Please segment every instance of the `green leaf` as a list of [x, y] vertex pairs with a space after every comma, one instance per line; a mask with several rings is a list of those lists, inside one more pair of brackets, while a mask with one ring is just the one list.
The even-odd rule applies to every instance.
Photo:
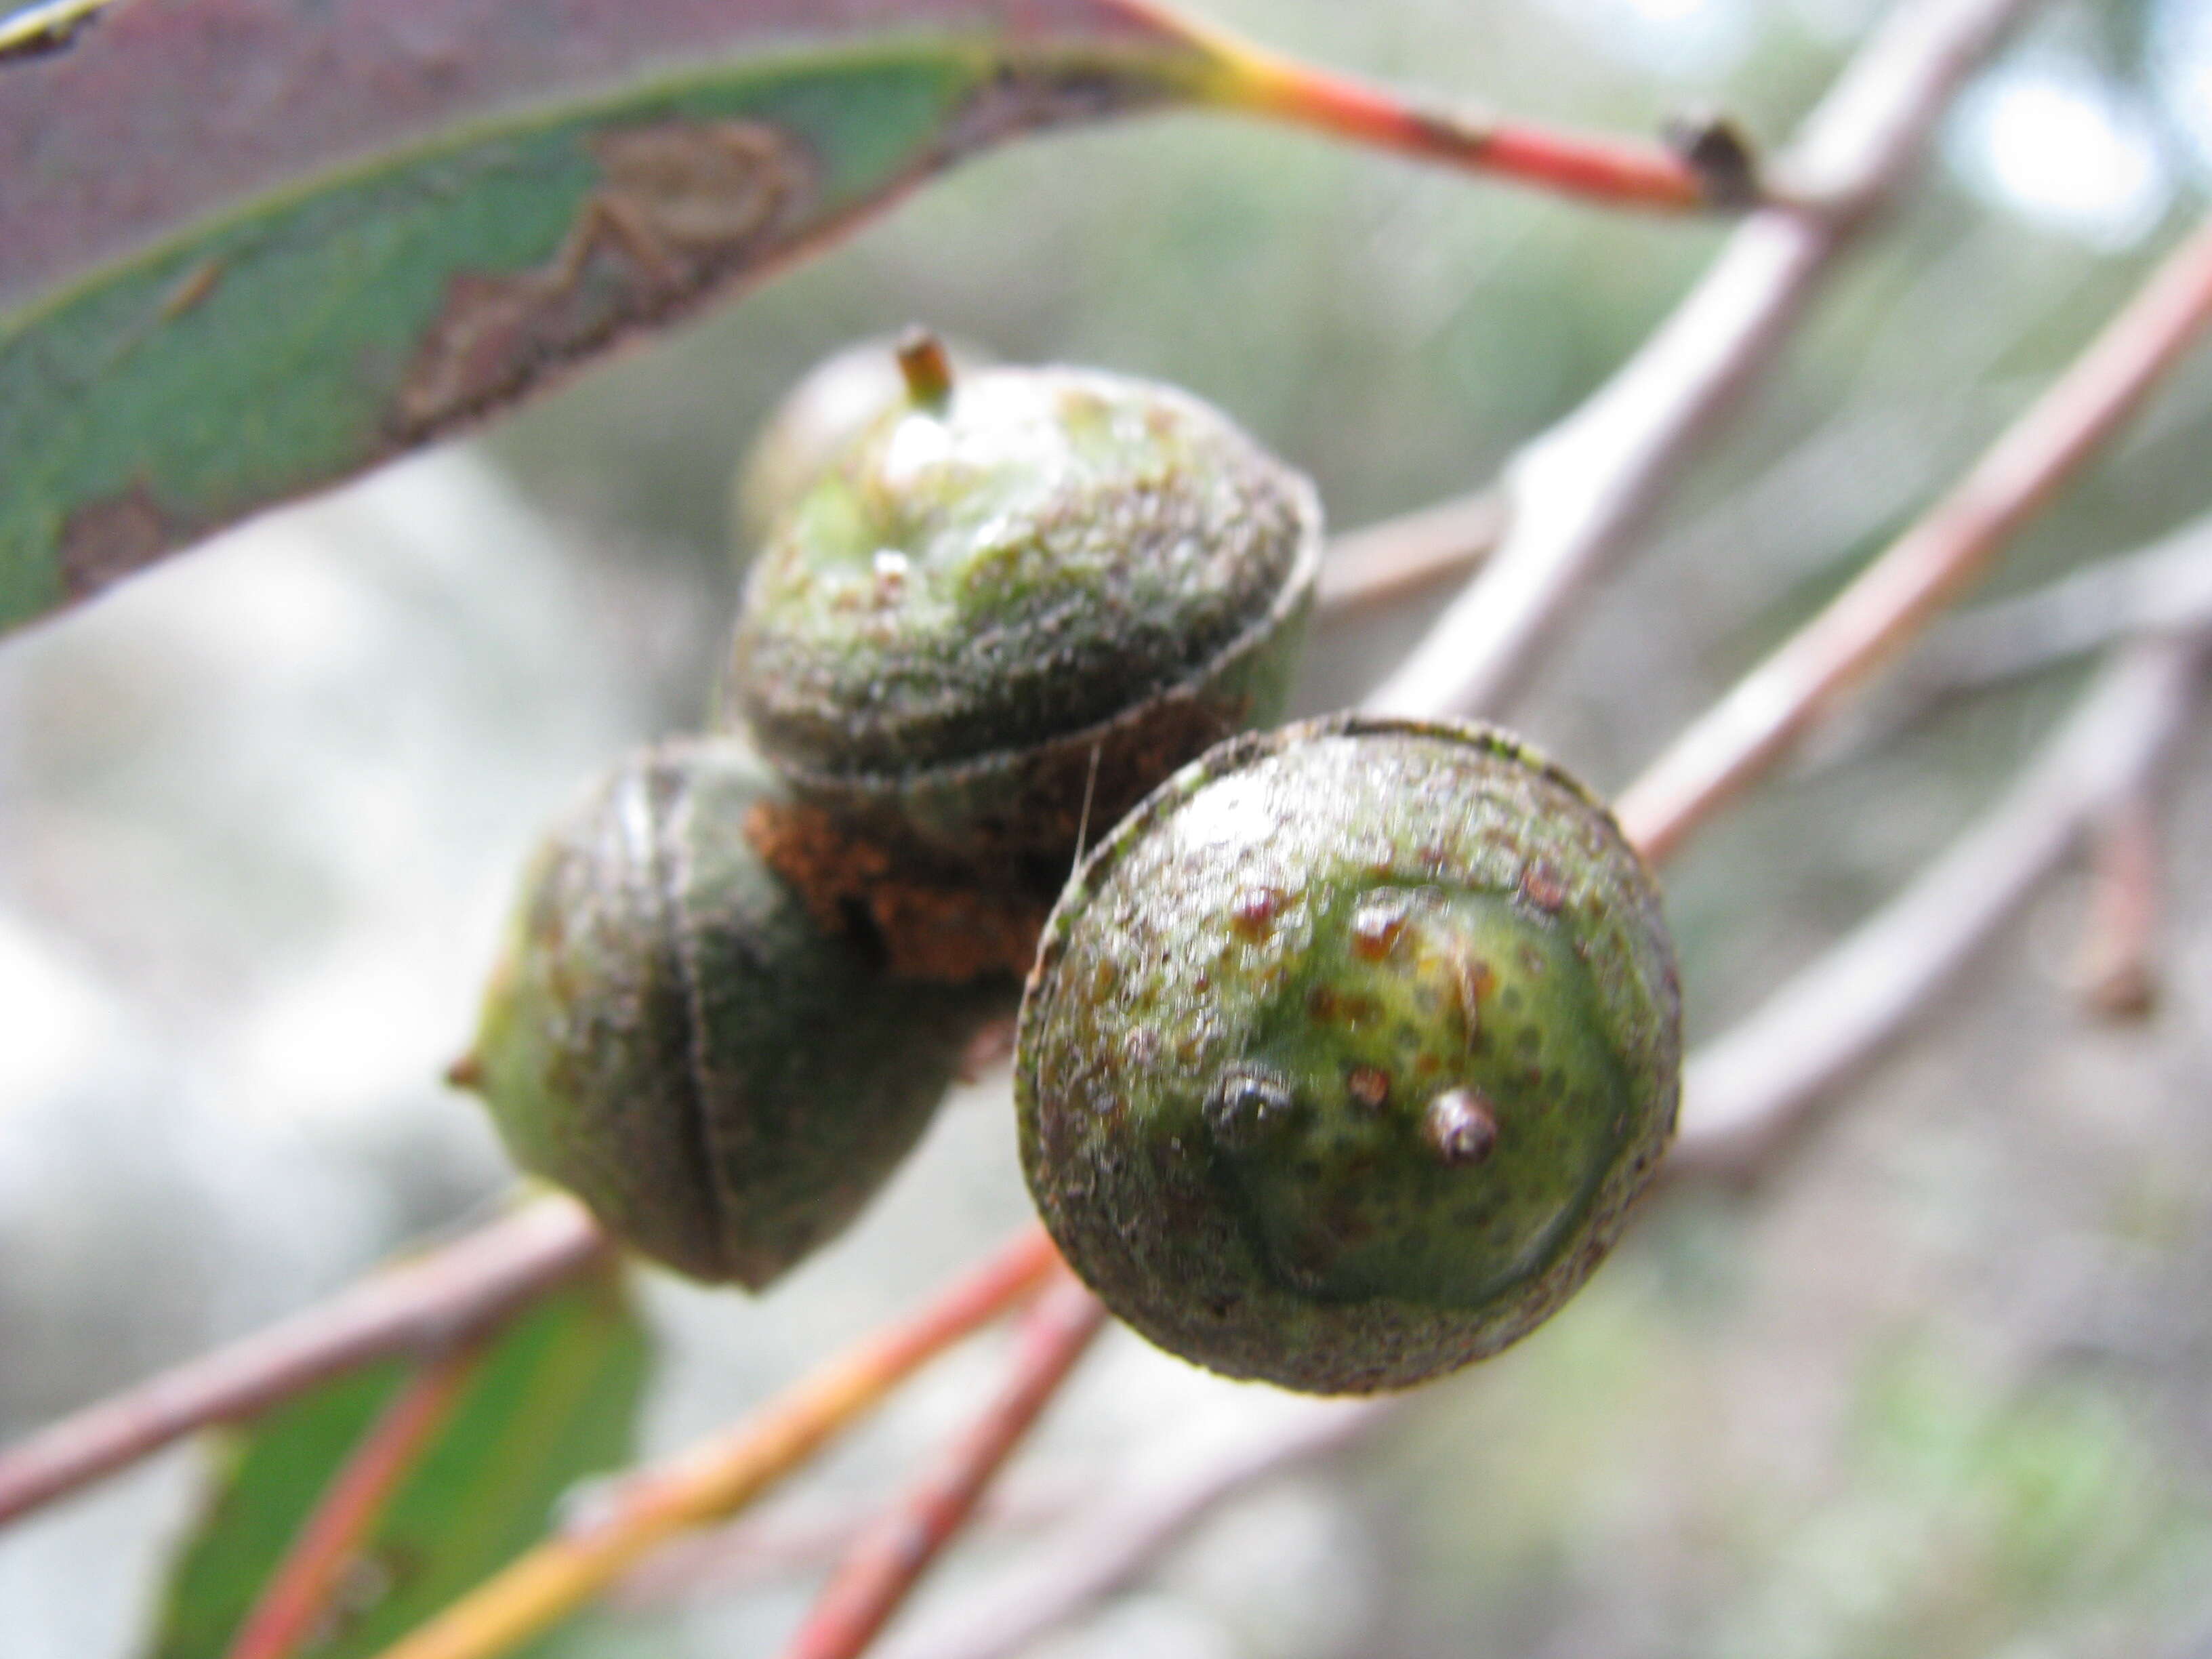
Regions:
[[1203, 95], [1225, 72], [1217, 49], [1139, 0], [550, 0], [501, 6], [456, 0], [158, 0], [100, 11], [55, 49], [0, 57], [0, 630], [82, 597], [210, 530], [483, 418], [611, 347], [815, 249], [957, 159], [1020, 132]]
[[[386, 1508], [343, 1593], [333, 1630], [311, 1650], [317, 1659], [372, 1655], [544, 1535], [558, 1498], [580, 1478], [631, 1461], [635, 1415], [647, 1368], [647, 1340], [613, 1271], [581, 1280], [540, 1301], [493, 1340], [449, 1416]], [[154, 1659], [221, 1659], [329, 1481], [408, 1376], [406, 1364], [391, 1362], [342, 1377], [279, 1407], [232, 1438], [212, 1500], [176, 1562], [151, 1654]]]

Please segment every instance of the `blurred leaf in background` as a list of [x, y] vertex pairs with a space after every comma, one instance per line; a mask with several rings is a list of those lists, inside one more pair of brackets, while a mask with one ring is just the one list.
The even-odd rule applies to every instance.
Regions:
[[[443, 1422], [392, 1498], [342, 1584], [331, 1627], [317, 1632], [311, 1650], [329, 1659], [374, 1655], [545, 1534], [562, 1499], [587, 1477], [620, 1468], [635, 1458], [637, 1412], [647, 1376], [650, 1346], [617, 1270], [610, 1268], [539, 1301], [489, 1342]], [[222, 1478], [175, 1567], [149, 1659], [222, 1659], [333, 1476], [408, 1381], [409, 1366], [387, 1362], [327, 1383], [280, 1407], [229, 1437]]]

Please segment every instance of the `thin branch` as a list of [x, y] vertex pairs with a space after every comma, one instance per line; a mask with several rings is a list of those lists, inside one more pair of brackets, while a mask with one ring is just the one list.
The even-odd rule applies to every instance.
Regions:
[[1042, 1301], [1025, 1323], [1003, 1389], [937, 1464], [867, 1532], [834, 1575], [787, 1651], [787, 1659], [857, 1659], [912, 1591], [919, 1579], [970, 1518], [993, 1477], [1034, 1424], [1105, 1323], [1106, 1310], [1072, 1274]]
[[386, 1650], [381, 1659], [490, 1659], [540, 1633], [580, 1607], [653, 1546], [675, 1534], [735, 1511], [804, 1464], [932, 1358], [1038, 1290], [1061, 1266], [1042, 1229], [1030, 1226], [908, 1317], [869, 1338], [805, 1379], [735, 1428], [659, 1467], [623, 1480], [605, 1505], [579, 1525], [537, 1546], [435, 1618]]
[[1159, 1562], [1176, 1544], [1228, 1501], [1275, 1475], [1342, 1449], [1370, 1433], [1403, 1407], [1407, 1395], [1358, 1401], [1302, 1401], [1285, 1406], [1286, 1422], [1224, 1450], [1214, 1447], [1194, 1455], [1176, 1476], [1110, 1496], [1044, 1551], [882, 1647], [878, 1659], [1013, 1659], [1084, 1608], [1131, 1585]]
[[[1584, 410], [1523, 454], [1511, 471], [1516, 525], [1507, 549], [1564, 544], [1584, 572], [1606, 553], [1781, 335], [1845, 231], [1898, 173], [1944, 98], [2024, 0], [1942, 0], [1885, 30], [1822, 106], [1794, 164], [1797, 179], [1831, 204], [1821, 214], [1770, 210], [1754, 219], [1667, 329]], [[209, 1423], [235, 1419], [375, 1355], [436, 1346], [495, 1319], [599, 1255], [605, 1242], [574, 1206], [547, 1205], [360, 1288], [323, 1309], [57, 1425], [0, 1461], [1, 1520]], [[412, 1658], [493, 1653], [570, 1608], [659, 1537], [739, 1503], [801, 1461], [929, 1354], [1030, 1288], [1054, 1259], [1041, 1234], [1031, 1234], [948, 1298], [805, 1383], [747, 1430], [633, 1487], [609, 1518], [542, 1547], [393, 1653]], [[1449, 153], [1605, 194], [1691, 204], [1682, 180], [1693, 178], [1699, 201], [1713, 196], [1713, 175], [1680, 160], [1555, 143], [1552, 137], [1434, 119], [1347, 83], [1308, 78], [1253, 94], [1277, 112], [1434, 156]], [[1421, 691], [1414, 664], [1394, 680], [1384, 701], [1434, 708], [1457, 705], [1460, 696]], [[1430, 642], [1459, 659], [1468, 650], [1449, 617]]]
[[1316, 600], [1318, 616], [1332, 619], [1389, 603], [1422, 591], [1452, 575], [1464, 575], [1490, 555], [1506, 532], [1506, 506], [1498, 493], [1487, 491], [1454, 499], [1334, 537], [1321, 569]]
[[524, 1304], [603, 1260], [607, 1243], [581, 1206], [565, 1198], [547, 1198], [413, 1260], [387, 1269], [286, 1322], [169, 1370], [35, 1433], [0, 1455], [0, 1524], [11, 1520], [203, 1427], [242, 1419], [364, 1363], [399, 1352], [430, 1353], [496, 1324]]
[[[643, 1613], [719, 1601], [746, 1588], [825, 1575], [847, 1556], [881, 1516], [882, 1502], [854, 1496], [836, 1498], [817, 1492], [759, 1507], [737, 1520], [704, 1528], [655, 1550], [605, 1593], [604, 1604], [619, 1613]], [[1090, 1472], [1071, 1467], [1046, 1469], [1019, 1481], [1002, 1480], [984, 1495], [971, 1526], [976, 1531], [1033, 1536], [1092, 1506], [1098, 1479]]]
[[[2142, 787], [2181, 732], [2202, 672], [2202, 642], [2142, 644], [2115, 663], [2002, 801], [1879, 915], [1790, 982], [1757, 1013], [1692, 1056], [1686, 1072], [1684, 1126], [1661, 1172], [1668, 1181], [1740, 1177], [1845, 1075], [1896, 1035], [2021, 903], [2110, 801]], [[1197, 1458], [1170, 1479], [1118, 1495], [1051, 1547], [884, 1648], [878, 1659], [1012, 1659], [1086, 1607], [1133, 1583], [1224, 1503], [1380, 1428], [1405, 1408], [1408, 1395], [1351, 1402], [1314, 1402], [1241, 1445]]]
[[[2212, 231], [2206, 231], [2173, 256], [2054, 389], [1934, 513], [1899, 544], [1915, 580], [1903, 584], [1887, 575], [1898, 555], [1887, 556], [1807, 630], [1816, 638], [1837, 614], [1852, 619], [1860, 586], [1871, 577], [1881, 592], [1901, 586], [1908, 601], [1878, 613], [1895, 617], [1873, 634], [1874, 644], [1890, 646], [1929, 617], [1960, 580], [1960, 562], [1984, 556], [2050, 497], [2067, 474], [2095, 451], [2212, 313]], [[1617, 809], [1629, 839], [1655, 862], [1664, 860], [1706, 814], [1696, 805], [1664, 811], [1670, 797], [1640, 783]], [[1936, 896], [1956, 906], [1955, 919], [1976, 939], [2003, 910], [1979, 885], [2012, 872], [1990, 848], [1970, 848], [1954, 875], [1946, 872]], [[1702, 1155], [1727, 1164], [1727, 1147], [1741, 1133], [1765, 1134], [1816, 1087], [1753, 1119], [1706, 1118], [1707, 1153], [1678, 1152], [1669, 1165], [1686, 1172]], [[1919, 998], [1880, 1004], [1870, 993], [1864, 1016], [1855, 1028], [1838, 1019], [1832, 995], [1808, 1003], [1826, 1032], [1863, 1031], [1878, 1042]], [[2040, 860], [2001, 892], [2013, 895], [2071, 842], [2073, 824], [2054, 842], [2045, 815], [2038, 822], [2045, 833], [2027, 849]], [[1750, 752], [1729, 779], [1738, 786], [1782, 751], [1779, 744]], [[1801, 1062], [1820, 1050], [1807, 1033], [1777, 1051]], [[1798, 729], [1817, 717], [1825, 700], [1808, 695], [1790, 728]], [[1893, 996], [1908, 976], [1892, 973], [1875, 988]], [[1935, 547], [1943, 562], [1931, 581], [1922, 545]], [[2125, 747], [2100, 729], [2094, 738], [2108, 755]], [[1942, 931], [1915, 910], [1910, 925], [1933, 936]], [[1878, 653], [1869, 646], [1850, 660], [1869, 666]], [[2166, 667], [2168, 678], [2187, 681], [2186, 663]], [[1963, 960], [1963, 948], [1943, 960]]]
[[1948, 619], [1930, 632], [1925, 647], [1901, 676], [1904, 694], [1917, 701], [1934, 700], [2017, 679], [2135, 635], [2196, 629], [2212, 623], [2212, 520], [2201, 519], [2141, 550], [2110, 557], [2027, 593], [1977, 606]]
[[1178, 10], [1170, 15], [1172, 28], [1201, 35], [1222, 72], [1206, 89], [1206, 102], [1311, 128], [1342, 140], [1619, 207], [1675, 212], [1745, 206], [1758, 198], [1760, 189], [1750, 156], [1726, 128], [1698, 133], [1673, 146], [1547, 128], [1478, 112], [1420, 103], [1322, 68], [1303, 64], [1217, 29], [1198, 27]]
[[2212, 222], [2182, 243], [2063, 377], [2015, 422], [1954, 489], [1816, 617], [1680, 738], [1615, 804], [1629, 838], [1656, 860], [1781, 755], [1844, 690], [1875, 670], [1976, 577], [2008, 538], [2033, 517], [2112, 434], [2212, 320]]
[[1418, 714], [1495, 709], [1524, 680], [1541, 640], [1577, 597], [1624, 551], [1648, 514], [1735, 402], [1784, 343], [1819, 280], [1874, 206], [1898, 185], [1952, 95], [2029, 0], [1924, 0], [1900, 6], [1857, 55], [1808, 121], [1796, 148], [1781, 166], [1822, 210], [1766, 209], [1747, 219], [1691, 295], [1601, 391], [1514, 458], [1504, 473], [1513, 526], [1496, 556], [1445, 612], [1426, 638], [1370, 700], [1376, 709]]
[[424, 1359], [377, 1419], [325, 1488], [289, 1551], [264, 1586], [228, 1651], [228, 1659], [289, 1659], [307, 1644], [325, 1616], [345, 1568], [356, 1558], [386, 1506], [474, 1379], [485, 1349], [479, 1339]]
[[1906, 1024], [1969, 959], [2109, 806], [2143, 787], [2184, 727], [2204, 653], [2202, 640], [2145, 641], [2120, 656], [2002, 800], [1882, 911], [1780, 989], [1754, 1013], [1692, 1056], [1685, 1073], [1683, 1128], [1664, 1168], [1675, 1177], [1742, 1175], [1809, 1109]]
[[2142, 1019], [2154, 1011], [2159, 998], [2158, 942], [2160, 916], [2161, 840], [2158, 818], [2147, 778], [2134, 790], [2111, 803], [2090, 833], [2091, 893], [2077, 969], [2082, 1000], [2092, 1015], [2113, 1023]]
[[1794, 764], [1802, 772], [1825, 771], [1887, 746], [1948, 702], [2026, 678], [2131, 639], [2197, 631], [2212, 626], [2212, 519], [2199, 519], [2143, 549], [2112, 556], [2028, 592], [1949, 614], [1929, 628], [1923, 643], [1880, 688], [1871, 688], [1820, 735], [1803, 744]]

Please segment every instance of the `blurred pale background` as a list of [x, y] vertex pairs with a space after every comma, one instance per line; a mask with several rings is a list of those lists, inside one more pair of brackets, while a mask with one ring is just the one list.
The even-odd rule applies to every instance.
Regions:
[[[1352, 526], [1484, 483], [1516, 442], [1576, 404], [1667, 310], [1722, 233], [1565, 206], [1222, 120], [1174, 118], [1053, 139], [975, 163], [823, 261], [587, 380], [490, 435], [256, 525], [0, 652], [0, 1431], [9, 1434], [307, 1302], [410, 1238], [487, 1210], [507, 1177], [477, 1111], [435, 1080], [462, 1041], [516, 860], [546, 816], [628, 744], [697, 721], [736, 592], [724, 520], [731, 462], [781, 388], [846, 340], [921, 319], [1011, 359], [1059, 358], [1171, 377], [1221, 404], [1318, 478], [1334, 523]], [[1571, 1309], [1521, 1348], [1444, 1387], [1374, 1447], [1263, 1490], [1214, 1521], [1156, 1577], [1050, 1645], [1051, 1659], [1335, 1659], [1339, 1656], [2200, 1656], [2212, 1629], [2212, 742], [2193, 741], [2166, 812], [2163, 997], [2144, 1025], [2092, 1024], [2069, 985], [2081, 894], [2064, 883], [1755, 1191], [1672, 1193]], [[1920, 187], [1841, 276], [1775, 377], [1559, 652], [1519, 723], [1608, 787], [1906, 519], [2081, 342], [2204, 199], [2212, 172], [2212, 3], [2147, 0], [2049, 9], [1957, 106]], [[1866, 0], [1209, 1], [1208, 11], [1273, 43], [1403, 84], [1632, 131], [1709, 104], [1780, 140], [1874, 14]], [[1669, 876], [1696, 1035], [1714, 1031], [1906, 878], [2008, 774], [2079, 683], [2069, 670], [1946, 710], [1874, 749], [1834, 743], [1703, 841]], [[1001, 1083], [955, 1098], [921, 1153], [854, 1234], [759, 1302], [650, 1281], [665, 1358], [649, 1430], [662, 1448], [719, 1424], [952, 1268], [1025, 1215]], [[132, 1653], [198, 1464], [183, 1450], [0, 1537], [0, 1656], [95, 1659]], [[1264, 1425], [1274, 1397], [1207, 1380], [1118, 1334], [1107, 1341], [1008, 1487], [1017, 1522], [986, 1534], [932, 1592], [940, 1611], [1019, 1534], [1090, 1487]], [[2133, 545], [2212, 507], [2212, 363], [2198, 362], [2006, 563], [2003, 588]], [[579, 1652], [717, 1656], [771, 1651], [807, 1594], [805, 1566], [622, 1613]], [[989, 1347], [957, 1358], [793, 1500], [792, 1527], [843, 1512], [956, 1422], [989, 1370]], [[1323, 636], [1304, 706], [1346, 702], [1421, 627], [1421, 603]]]

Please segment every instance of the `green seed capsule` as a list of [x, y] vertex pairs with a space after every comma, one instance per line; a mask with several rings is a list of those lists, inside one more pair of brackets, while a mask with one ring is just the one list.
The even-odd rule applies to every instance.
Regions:
[[1679, 996], [1672, 949], [1651, 881], [1600, 803], [1553, 766], [1487, 727], [1337, 718], [1224, 744], [1164, 785], [1091, 856], [1053, 913], [1023, 1009], [1015, 1073], [1024, 1166], [1036, 1204], [1068, 1261], [1122, 1319], [1166, 1349], [1218, 1370], [1319, 1393], [1405, 1387], [1494, 1352], [1528, 1331], [1575, 1290], [1609, 1247], [1672, 1133], [1679, 1087]]
[[879, 419], [793, 507], [756, 562], [727, 677], [730, 711], [801, 800], [908, 868], [938, 869], [951, 881], [1034, 895], [1039, 914], [1065, 878], [1085, 823], [1109, 824], [1163, 777], [1222, 736], [1279, 714], [1318, 569], [1321, 517], [1312, 488], [1208, 406], [1167, 388], [1097, 372], [992, 368], [954, 377], [927, 338], [904, 350], [908, 398]]
[[1003, 1001], [991, 994], [892, 981], [866, 938], [823, 933], [796, 892], [765, 866], [744, 833], [747, 816], [779, 796], [773, 781], [738, 744], [714, 740], [666, 744], [629, 757], [548, 839], [528, 869], [505, 954], [489, 987], [475, 1048], [454, 1075], [484, 1097], [512, 1153], [524, 1167], [573, 1189], [613, 1232], [647, 1254], [698, 1278], [763, 1286], [843, 1228], [916, 1140], [951, 1082], [969, 1036]]
[[[890, 338], [879, 337], [847, 346], [812, 366], [780, 401], [749, 447], [732, 479], [732, 511], [735, 552], [741, 565], [748, 562], [791, 507], [854, 441], [886, 410], [907, 399], [908, 392]], [[972, 344], [948, 342], [945, 348], [949, 362], [963, 374], [989, 361], [988, 355]]]

